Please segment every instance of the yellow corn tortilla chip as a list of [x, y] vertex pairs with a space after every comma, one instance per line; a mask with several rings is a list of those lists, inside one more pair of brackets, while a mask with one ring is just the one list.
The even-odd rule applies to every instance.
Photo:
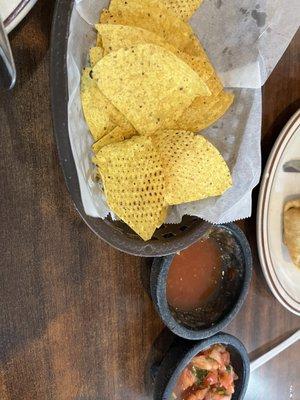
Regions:
[[101, 37], [97, 32], [96, 47], [100, 47], [101, 49], [102, 45], [102, 41]]
[[163, 40], [162, 38], [152, 32], [140, 28], [120, 25], [103, 24], [105, 25], [95, 25], [102, 38], [103, 47], [105, 54], [118, 50], [124, 47], [126, 48], [141, 43], [149, 43], [161, 46], [172, 52], [192, 67], [206, 83], [210, 90], [212, 95], [208, 98], [207, 96], [197, 97], [191, 105], [183, 114], [179, 121], [172, 126], [172, 129], [183, 129], [195, 131], [204, 129], [213, 123], [223, 115], [231, 104], [233, 100], [233, 95], [223, 92], [223, 85], [215, 73], [207, 57], [201, 60], [197, 57], [193, 57], [181, 52], [177, 49]]
[[203, 56], [204, 51], [193, 32], [190, 26], [175, 15], [172, 11], [168, 10], [160, 0], [111, 0], [109, 11], [104, 10], [100, 18], [100, 23], [107, 23], [136, 26], [148, 30], [162, 37], [167, 42], [182, 51], [195, 56]]
[[207, 55], [203, 58], [198, 57], [194, 57], [182, 52], [168, 43], [162, 38], [156, 34], [148, 30], [132, 26], [112, 24], [97, 24], [96, 27], [100, 37], [105, 55], [122, 48], [126, 48], [140, 44], [154, 44], [162, 47], [176, 55], [189, 65], [205, 82], [213, 75], [215, 76], [214, 69], [210, 63]]
[[164, 203], [165, 190], [164, 177], [160, 158], [152, 143], [151, 139], [145, 136], [136, 136], [123, 142], [106, 146], [100, 150], [94, 160], [98, 166], [99, 172], [102, 178], [105, 193], [108, 204], [112, 211], [146, 241], [151, 238], [157, 227], [159, 227], [165, 219], [167, 210]]
[[104, 55], [104, 51], [103, 48], [99, 47], [92, 47], [89, 52], [89, 58], [90, 64], [92, 68], [98, 63], [103, 56]]
[[116, 126], [110, 118], [109, 114], [105, 108], [108, 102], [104, 97], [100, 91], [98, 87], [97, 82], [90, 77], [91, 68], [84, 68], [81, 81], [81, 99], [83, 111], [86, 122], [93, 137], [95, 141], [98, 140], [112, 130]]
[[221, 195], [232, 186], [232, 181], [229, 169], [226, 163], [217, 149], [202, 136], [190, 132], [182, 131], [166, 131], [162, 132], [158, 132], [152, 137], [154, 144], [157, 148], [160, 154], [165, 177], [165, 182], [166, 188], [165, 195], [166, 203], [170, 205], [177, 205], [183, 203], [195, 201], [213, 196], [217, 196]]
[[110, 132], [118, 125], [126, 130], [133, 130], [132, 126], [126, 119], [111, 103], [100, 91], [96, 81], [91, 78], [91, 68], [85, 68], [82, 73], [81, 86], [81, 99], [84, 116], [87, 124], [95, 141], [97, 141]]
[[172, 129], [185, 130], [196, 132], [205, 129], [214, 123], [223, 116], [232, 104], [234, 99], [234, 94], [223, 91], [223, 86], [217, 75], [213, 74], [206, 83], [211, 91], [211, 96], [207, 97], [201, 96], [197, 97], [190, 106], [186, 109], [178, 120], [174, 122]]
[[207, 82], [207, 84], [209, 87], [212, 94], [212, 95], [217, 96], [223, 89], [223, 85], [222, 83], [216, 74], [214, 72], [209, 78]]
[[197, 9], [201, 4], [203, 0], [162, 0], [167, 9], [168, 9], [178, 16], [181, 20], [188, 21]]
[[[197, 97], [188, 109], [183, 113], [184, 115], [170, 128], [177, 129], [198, 130], [203, 129], [220, 118], [229, 106], [229, 98], [227, 94], [221, 93], [223, 89], [223, 85], [215, 73], [214, 70], [207, 57], [204, 59], [200, 59], [181, 52], [173, 46], [166, 42], [159, 36], [151, 32], [144, 29], [125, 25], [101, 24], [97, 24], [96, 28], [102, 39], [102, 43], [105, 54], [135, 45], [143, 43], [148, 43], [158, 45], [172, 52], [188, 64], [206, 83], [210, 90], [212, 95], [208, 98], [207, 96]], [[225, 101], [222, 107], [222, 99]]]
[[174, 122], [173, 129], [183, 130], [187, 130], [195, 132], [206, 129], [207, 128], [214, 123], [224, 115], [232, 104], [234, 99], [234, 94], [227, 92], [223, 91], [216, 96], [207, 97], [207, 101], [202, 97], [197, 97], [194, 101], [184, 112], [178, 120]]
[[136, 131], [133, 129], [127, 131], [120, 127], [116, 127], [109, 133], [97, 141], [92, 147], [93, 150], [96, 155], [103, 147], [111, 144], [120, 142], [130, 138], [136, 134]]
[[209, 79], [213, 77], [217, 78], [217, 76], [213, 66], [205, 53], [200, 57], [191, 56], [185, 53], [181, 52], [178, 56], [191, 66], [191, 68], [197, 72], [202, 79], [207, 83]]
[[154, 33], [145, 29], [140, 28], [133, 26], [126, 25], [108, 24], [96, 24], [95, 26], [101, 38], [102, 44], [104, 51], [105, 55], [114, 51], [118, 51], [122, 48], [128, 48], [140, 44], [152, 44], [160, 46], [165, 48], [170, 51], [174, 52], [179, 52], [179, 50], [174, 48], [169, 44], [162, 38]]
[[223, 116], [232, 104], [234, 100], [234, 94], [223, 91], [223, 86], [220, 80], [214, 72], [206, 82], [207, 85], [211, 92], [211, 96], [207, 97], [201, 96], [197, 97], [187, 109], [186, 109], [178, 120], [174, 122], [172, 129], [179, 130], [186, 130], [196, 132], [205, 129], [214, 123]]
[[149, 44], [144, 44], [121, 50], [109, 54], [99, 61], [93, 70], [93, 77], [98, 80], [98, 85], [101, 91], [112, 103], [132, 124], [137, 131], [142, 134], [150, 134], [159, 129], [166, 129], [173, 124], [173, 121], [178, 119], [195, 98], [200, 95], [211, 94], [204, 82], [195, 71], [173, 54], [161, 47]]

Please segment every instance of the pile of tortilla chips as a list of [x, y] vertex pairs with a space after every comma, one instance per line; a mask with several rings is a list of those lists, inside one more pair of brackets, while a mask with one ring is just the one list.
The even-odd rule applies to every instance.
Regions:
[[229, 169], [217, 149], [204, 138], [196, 133], [206, 128], [220, 118], [233, 102], [233, 95], [225, 91], [204, 50], [187, 22], [202, 0], [111, 0], [109, 9], [103, 11], [96, 27], [98, 33], [96, 46], [90, 49], [90, 66], [82, 71], [81, 96], [84, 115], [94, 140], [93, 151], [95, 155], [93, 160], [103, 183], [107, 202], [112, 211], [146, 241], [150, 239], [157, 228], [164, 224], [170, 206], [221, 195], [232, 185]]

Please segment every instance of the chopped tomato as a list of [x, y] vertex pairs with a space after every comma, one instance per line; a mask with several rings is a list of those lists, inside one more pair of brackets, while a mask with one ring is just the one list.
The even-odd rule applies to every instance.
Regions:
[[208, 371], [213, 370], [217, 370], [219, 366], [218, 362], [212, 358], [201, 355], [200, 356], [196, 356], [192, 361], [192, 364], [197, 367], [201, 369], [208, 370]]
[[226, 350], [226, 349], [223, 345], [219, 344], [215, 344], [212, 348], [212, 349], [216, 350], [221, 353], [225, 352]]
[[205, 397], [209, 390], [209, 388], [203, 388], [205, 389], [200, 389], [188, 395], [185, 399], [186, 400], [204, 400]]
[[196, 383], [196, 378], [194, 374], [187, 368], [185, 368], [182, 373], [177, 383], [176, 388], [174, 392], [176, 396], [178, 396], [187, 389], [192, 386]]
[[221, 394], [214, 392], [209, 392], [208, 395], [202, 400], [231, 400], [231, 395], [227, 395]]
[[214, 371], [210, 371], [206, 377], [204, 381], [205, 385], [207, 385], [212, 386], [217, 384], [218, 382], [218, 373], [215, 369]]
[[238, 378], [230, 364], [230, 354], [223, 345], [215, 345], [210, 348], [200, 353], [192, 359], [188, 366], [183, 371], [178, 381], [175, 389], [173, 393], [173, 398], [177, 400], [231, 400], [234, 392], [234, 381]]
[[225, 372], [220, 372], [219, 377], [220, 386], [225, 388], [227, 393], [231, 394], [234, 393], [233, 382], [233, 375], [231, 372], [227, 372], [223, 371]]
[[227, 366], [230, 364], [230, 353], [227, 351], [226, 351], [221, 354], [223, 365], [224, 363], [226, 367]]
[[213, 348], [210, 353], [209, 356], [211, 358], [218, 362], [218, 364], [222, 366], [223, 364], [222, 354], [219, 350], [218, 348]]

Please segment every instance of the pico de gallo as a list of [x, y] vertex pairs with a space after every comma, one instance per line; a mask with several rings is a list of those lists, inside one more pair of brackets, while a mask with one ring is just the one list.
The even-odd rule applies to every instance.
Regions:
[[230, 354], [223, 345], [217, 344], [201, 352], [191, 360], [180, 376], [174, 389], [172, 395], [172, 400], [231, 400], [234, 389], [234, 381], [238, 379], [230, 363]]

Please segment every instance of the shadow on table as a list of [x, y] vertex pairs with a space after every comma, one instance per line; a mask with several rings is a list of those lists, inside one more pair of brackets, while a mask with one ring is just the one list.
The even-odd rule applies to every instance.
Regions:
[[153, 258], [147, 258], [143, 260], [140, 271], [140, 280], [143, 287], [145, 291], [151, 299], [150, 276], [151, 278], [151, 269], [153, 261]]
[[[13, 31], [10, 36], [10, 40], [12, 47], [12, 49], [16, 63], [17, 69], [25, 67], [27, 72], [29, 70], [35, 70], [44, 58], [50, 46], [51, 28], [55, 2], [54, 0], [39, 0], [28, 14]], [[25, 57], [27, 62], [24, 66], [24, 61]]]
[[168, 328], [164, 328], [163, 330], [155, 340], [152, 346], [149, 354], [147, 358], [145, 367], [144, 376], [145, 391], [148, 396], [151, 396], [153, 392], [153, 387], [156, 376], [160, 366], [164, 358], [172, 346], [180, 342], [180, 338], [176, 337]]

